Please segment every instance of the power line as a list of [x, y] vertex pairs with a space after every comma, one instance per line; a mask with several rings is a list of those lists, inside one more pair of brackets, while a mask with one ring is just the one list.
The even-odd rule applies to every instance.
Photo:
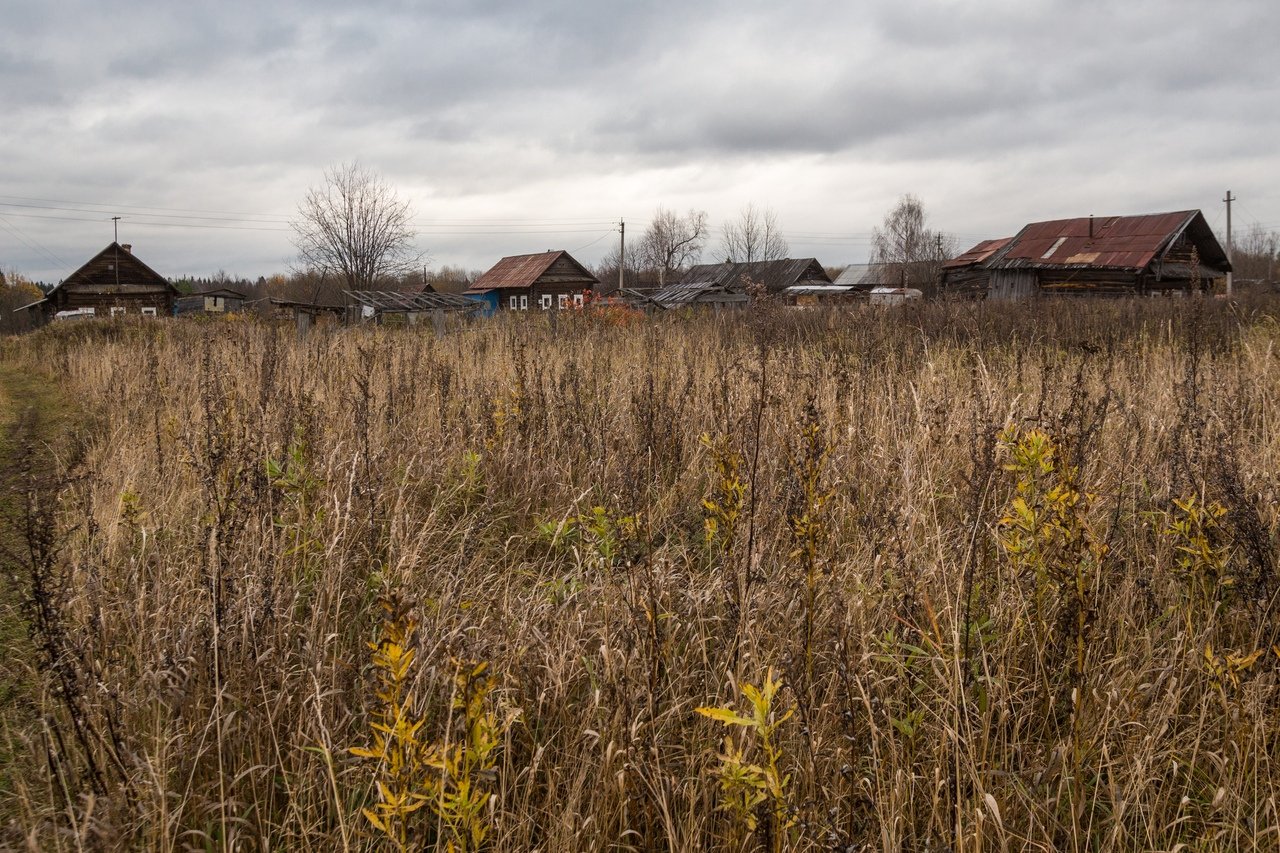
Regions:
[[[271, 228], [251, 226], [220, 225], [189, 223], [142, 222], [132, 221], [132, 225], [144, 227], [153, 226], [166, 227], [221, 229], [263, 231], [270, 232], [287, 232], [291, 230], [287, 228]], [[57, 221], [98, 222], [109, 221], [110, 217], [91, 218], [68, 216], [58, 216], [24, 213], [16, 213], [5, 211], [3, 216]]]
[[584, 245], [571, 250], [571, 252], [579, 252], [594, 245], [613, 233], [617, 229], [611, 229], [608, 231], [604, 232], [594, 240]]
[[[458, 225], [454, 226], [427, 226], [420, 229], [425, 235], [446, 236], [530, 235], [547, 234], [610, 233], [615, 229], [559, 227], [552, 225], [533, 225], [523, 228], [516, 228], [512, 226], [495, 226], [476, 231], [476, 226], [470, 226], [472, 230], [454, 230], [467, 226]], [[254, 231], [281, 233], [290, 233], [293, 229], [285, 227], [267, 227], [263, 226], [185, 222], [140, 221], [131, 219], [132, 225], [137, 228], [156, 227]], [[8, 212], [2, 214], [6, 216], [57, 221], [100, 222], [106, 218], [91, 218], [71, 216], [63, 216]], [[89, 211], [69, 211], [74, 212], [93, 212]]]
[[67, 264], [47, 249], [32, 238], [30, 240], [24, 236], [22, 232], [0, 215], [0, 223], [11, 232], [24, 245], [40, 254], [60, 267], [64, 267], [68, 266]]
[[[14, 201], [0, 201], [0, 206], [85, 213], [108, 213], [120, 211], [131, 212], [131, 216], [143, 216], [158, 218], [258, 222], [264, 224], [285, 224], [295, 218], [297, 214], [256, 213], [110, 204], [4, 195], [0, 195], [0, 199], [9, 199]], [[586, 225], [615, 225], [613, 218], [560, 217], [550, 218], [526, 217], [513, 217], [503, 218], [489, 217], [485, 218], [433, 218], [417, 219], [412, 224], [425, 227], [444, 226], [469, 226], [520, 227]]]
[[55, 205], [70, 205], [74, 207], [98, 207], [105, 208], [104, 212], [121, 210], [138, 212], [151, 210], [175, 213], [190, 213], [194, 214], [205, 213], [220, 216], [290, 218], [286, 214], [257, 213], [177, 208], [170, 208], [155, 206], [140, 206], [121, 204], [110, 204], [94, 202], [74, 201], [7, 195], [0, 195], [0, 199], [13, 199], [24, 202], [39, 202]]

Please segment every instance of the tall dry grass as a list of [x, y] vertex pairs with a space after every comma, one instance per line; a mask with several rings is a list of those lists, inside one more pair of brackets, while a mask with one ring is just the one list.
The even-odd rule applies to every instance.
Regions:
[[[898, 850], [1271, 849], [1279, 848], [1275, 538], [1280, 442], [1276, 305], [1116, 303], [910, 306], [897, 311], [791, 312], [762, 306], [739, 317], [668, 317], [624, 327], [581, 319], [477, 322], [439, 339], [409, 329], [347, 329], [296, 340], [291, 331], [252, 322], [111, 324], [52, 329], [4, 343], [4, 358], [47, 373], [84, 412], [83, 429], [56, 454], [50, 481], [26, 489], [28, 517], [48, 542], [9, 562], [32, 615], [31, 685], [40, 723], [6, 733], [26, 761], [0, 843], [33, 849], [373, 849], [387, 843], [365, 817], [384, 766], [355, 754], [384, 709], [368, 644], [379, 640], [382, 594], [413, 601], [416, 655], [407, 689], [424, 739], [449, 738], [460, 662], [485, 662], [495, 682], [484, 698], [501, 735], [484, 816], [489, 850], [690, 849]], [[746, 811], [729, 808], [733, 750], [760, 769], [752, 729], [695, 712], [699, 708], [750, 709], [741, 697], [772, 670], [785, 685], [771, 701], [783, 787]], [[1053, 470], [1013, 471], [1017, 440], [1040, 428], [1048, 438]], [[410, 847], [443, 839], [441, 821], [426, 807], [410, 817]], [[1019, 495], [1038, 509], [1020, 554], [1010, 544]], [[1171, 532], [1189, 496], [1227, 512]], [[1212, 579], [1193, 551], [1221, 557]]]

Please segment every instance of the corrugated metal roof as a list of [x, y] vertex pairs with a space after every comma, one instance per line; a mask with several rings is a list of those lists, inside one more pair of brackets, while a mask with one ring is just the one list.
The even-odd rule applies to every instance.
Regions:
[[697, 303], [704, 304], [727, 304], [746, 303], [749, 298], [744, 287], [740, 285], [728, 285], [710, 281], [677, 283], [653, 292], [649, 295], [649, 302], [668, 309]]
[[1044, 267], [1091, 267], [1134, 270], [1144, 269], [1173, 242], [1200, 213], [1194, 210], [1134, 216], [1088, 217], [1033, 223], [1026, 226], [1002, 248], [993, 253], [989, 268]]
[[408, 294], [391, 291], [344, 291], [356, 304], [373, 308], [377, 310], [399, 312], [412, 312], [442, 310], [471, 310], [481, 307], [481, 303], [458, 294], [426, 293]]
[[599, 282], [565, 250], [557, 250], [542, 253], [504, 257], [478, 279], [464, 292], [474, 294], [501, 288], [526, 288], [531, 286], [562, 256], [568, 260], [595, 284]]
[[1008, 244], [1014, 238], [1006, 237], [981, 241], [969, 250], [953, 259], [944, 262], [943, 269], [952, 269], [965, 267], [978, 264], [986, 260], [994, 253]]
[[783, 294], [792, 295], [846, 294], [859, 289], [851, 285], [829, 284], [802, 284], [788, 287], [783, 290]]
[[893, 274], [884, 264], [869, 264], [852, 264], [846, 267], [836, 279], [835, 284], [866, 289], [879, 285], [887, 283]]

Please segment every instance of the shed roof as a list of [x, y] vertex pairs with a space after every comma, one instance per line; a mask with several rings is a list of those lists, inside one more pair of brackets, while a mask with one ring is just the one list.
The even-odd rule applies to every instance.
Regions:
[[356, 304], [373, 308], [380, 311], [407, 312], [442, 310], [473, 310], [481, 307], [481, 303], [461, 295], [430, 292], [424, 292], [409, 294], [390, 291], [343, 291]]
[[748, 298], [744, 284], [731, 282], [723, 283], [711, 280], [681, 281], [660, 289], [649, 294], [649, 300], [665, 308], [673, 308], [697, 302], [706, 303], [745, 302]]
[[238, 299], [246, 299], [245, 293], [227, 288], [217, 288], [201, 291], [193, 291], [189, 296], [197, 296], [220, 297]]
[[846, 267], [835, 280], [835, 284], [863, 289], [867, 289], [879, 285], [889, 283], [893, 277], [885, 264], [852, 264]]
[[1006, 237], [981, 241], [972, 248], [958, 256], [943, 263], [943, 269], [954, 269], [977, 265], [988, 259], [997, 251], [1009, 243], [1014, 238]]
[[735, 263], [731, 262], [697, 265], [693, 267], [677, 282], [669, 287], [700, 283], [712, 283], [729, 287], [744, 286], [748, 282], [762, 284], [768, 292], [775, 293], [799, 284], [833, 284], [831, 278], [815, 258], [788, 259]]
[[471, 285], [465, 292], [474, 294], [501, 288], [529, 288], [550, 269], [552, 265], [563, 257], [575, 267], [585, 279], [598, 284], [598, 279], [593, 275], [566, 251], [557, 250], [539, 253], [504, 257]]

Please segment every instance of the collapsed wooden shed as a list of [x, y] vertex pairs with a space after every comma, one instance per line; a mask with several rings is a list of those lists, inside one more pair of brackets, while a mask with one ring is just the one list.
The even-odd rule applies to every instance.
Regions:
[[437, 318], [446, 314], [468, 313], [481, 310], [482, 306], [479, 302], [461, 295], [440, 293], [428, 289], [418, 293], [403, 293], [392, 291], [343, 291], [347, 301], [347, 319], [353, 323], [370, 322], [379, 324], [398, 323], [413, 325], [426, 318]]
[[848, 295], [849, 289], [836, 286], [821, 264], [814, 257], [737, 263], [731, 262], [695, 265], [677, 281], [651, 293], [651, 299], [666, 308], [696, 304], [733, 305], [748, 302], [748, 287], [760, 286], [768, 293], [795, 304], [815, 301], [821, 298]]

